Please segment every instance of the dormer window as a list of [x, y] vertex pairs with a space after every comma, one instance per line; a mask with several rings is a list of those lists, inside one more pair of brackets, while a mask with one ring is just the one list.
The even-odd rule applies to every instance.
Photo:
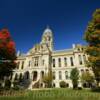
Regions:
[[76, 50], [80, 51], [80, 48], [79, 48]]
[[35, 46], [35, 51], [37, 51], [37, 48]]
[[84, 49], [85, 48], [81, 48], [83, 52]]

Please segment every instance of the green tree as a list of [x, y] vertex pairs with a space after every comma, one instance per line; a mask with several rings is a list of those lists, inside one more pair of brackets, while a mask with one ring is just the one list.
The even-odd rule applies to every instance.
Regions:
[[47, 88], [53, 87], [52, 86], [52, 78], [53, 80], [52, 71], [50, 69], [49, 72], [45, 74], [44, 79], [43, 77], [43, 82], [44, 82]]
[[72, 81], [73, 87], [74, 89], [78, 87], [79, 74], [79, 72], [77, 68], [73, 68], [70, 74], [70, 77]]
[[92, 84], [94, 81], [94, 76], [89, 72], [83, 72], [81, 76], [81, 80], [83, 84], [87, 83], [88, 84]]
[[4, 77], [8, 78], [7, 77], [13, 74], [12, 73], [13, 70], [16, 66], [15, 59], [16, 61], [16, 55], [15, 44], [11, 37], [10, 32], [9, 33], [8, 29], [3, 28], [5, 29], [0, 30], [0, 78], [1, 82], [4, 78]]
[[92, 67], [92, 69], [95, 75], [95, 78], [97, 82], [97, 86], [99, 86], [100, 78], [100, 9], [97, 9], [93, 14], [93, 16], [87, 27], [85, 34], [85, 40], [87, 41], [88, 45], [86, 48], [86, 52], [89, 56], [87, 64], [88, 67]]

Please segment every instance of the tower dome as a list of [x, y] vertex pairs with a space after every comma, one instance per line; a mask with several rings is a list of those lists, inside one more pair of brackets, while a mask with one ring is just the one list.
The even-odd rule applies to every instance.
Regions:
[[44, 31], [44, 33], [52, 33], [52, 31], [49, 27], [48, 25], [47, 27]]
[[43, 35], [44, 36], [52, 36], [52, 31], [49, 27], [48, 25], [47, 28], [44, 30]]
[[52, 51], [53, 45], [53, 33], [51, 29], [50, 29], [48, 25], [47, 27], [44, 31], [42, 37], [42, 39], [41, 43], [44, 44], [44, 43], [47, 44], [48, 44], [48, 45]]

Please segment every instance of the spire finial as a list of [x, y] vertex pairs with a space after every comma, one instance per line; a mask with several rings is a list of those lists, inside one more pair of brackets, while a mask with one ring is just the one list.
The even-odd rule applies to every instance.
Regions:
[[50, 29], [49, 25], [47, 25], [47, 29]]

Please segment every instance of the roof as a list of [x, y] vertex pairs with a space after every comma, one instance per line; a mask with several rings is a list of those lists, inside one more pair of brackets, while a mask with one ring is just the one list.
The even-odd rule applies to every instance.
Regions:
[[73, 49], [65, 49], [61, 50], [57, 50], [53, 51], [53, 53], [57, 53], [64, 52], [73, 52]]

